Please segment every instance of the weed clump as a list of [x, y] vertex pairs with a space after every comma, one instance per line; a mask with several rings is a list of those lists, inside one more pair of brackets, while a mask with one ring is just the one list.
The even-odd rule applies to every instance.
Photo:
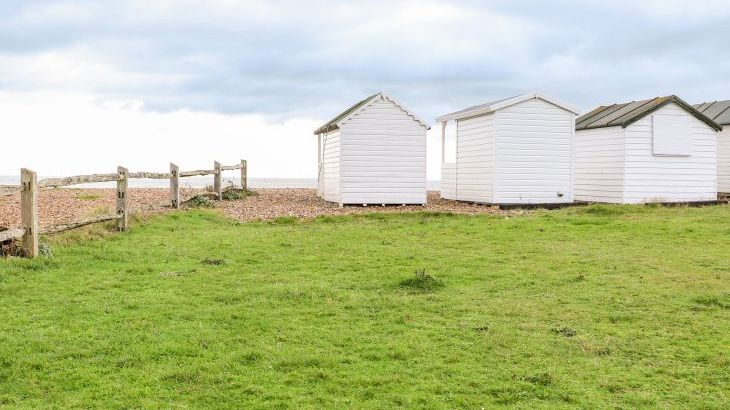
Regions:
[[185, 208], [212, 208], [214, 205], [211, 199], [206, 195], [196, 195], [182, 203]]
[[205, 265], [209, 265], [218, 266], [226, 264], [224, 263], [226, 262], [222, 259], [215, 259], [205, 258], [201, 263]]
[[565, 326], [561, 327], [559, 327], [552, 329], [552, 332], [556, 334], [561, 335], [565, 337], [571, 337], [576, 336], [577, 332], [573, 329], [569, 327]]
[[39, 254], [44, 257], [53, 257], [53, 252], [51, 247], [48, 243], [44, 241], [40, 241], [39, 244]]
[[222, 200], [240, 200], [245, 199], [250, 196], [255, 196], [256, 194], [255, 192], [247, 189], [241, 189], [231, 186], [222, 191]]
[[422, 292], [431, 292], [443, 287], [444, 283], [440, 280], [427, 273], [425, 269], [417, 269], [413, 276], [405, 279], [400, 282], [400, 287]]

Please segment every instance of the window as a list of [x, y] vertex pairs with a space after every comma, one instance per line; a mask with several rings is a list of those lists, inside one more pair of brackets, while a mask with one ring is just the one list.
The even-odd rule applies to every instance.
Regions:
[[691, 155], [692, 148], [691, 144], [692, 132], [692, 119], [685, 115], [678, 115], [674, 113], [657, 113], [653, 115], [652, 124], [653, 154], [659, 156], [687, 156]]
[[456, 163], [457, 142], [456, 139], [456, 121], [448, 121], [444, 130], [443, 155], [443, 163], [451, 164]]

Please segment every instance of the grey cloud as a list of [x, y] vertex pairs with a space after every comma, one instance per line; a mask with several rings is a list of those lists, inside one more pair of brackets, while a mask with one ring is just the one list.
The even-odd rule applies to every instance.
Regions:
[[[17, 2], [3, 12], [7, 17], [0, 24], [0, 55], [26, 55], [82, 49], [86, 57], [103, 63], [120, 72], [179, 79], [171, 82], [139, 81], [111, 81], [77, 85], [81, 88], [91, 86], [101, 98], [141, 99], [150, 110], [190, 109], [234, 113], [260, 113], [280, 118], [303, 115], [327, 117], [365, 95], [382, 89], [395, 95], [426, 118], [469, 105], [530, 90], [541, 90], [587, 109], [596, 104], [676, 92], [692, 101], [730, 97], [729, 50], [730, 25], [727, 14], [711, 13], [682, 19], [633, 8], [631, 1], [604, 3], [563, 0], [554, 2], [474, 1], [449, 2], [478, 17], [450, 23], [447, 17], [422, 23], [403, 22], [403, 37], [390, 27], [358, 31], [358, 25], [376, 21], [377, 15], [370, 7], [381, 7], [388, 2], [364, 3], [352, 9], [317, 1], [304, 8], [301, 2], [274, 2], [281, 12], [248, 15], [236, 9], [231, 16], [196, 17], [190, 6], [158, 15], [143, 15], [138, 18], [121, 2], [100, 9], [94, 2], [74, 2], [90, 9], [88, 18], [33, 19], [32, 10], [43, 10], [43, 2]], [[526, 27], [520, 38], [491, 38], [490, 21], [479, 21], [480, 11], [496, 13]], [[434, 47], [407, 30], [418, 29], [428, 39], [439, 39], [439, 31], [446, 28], [447, 41]], [[0, 80], [0, 87], [7, 89], [33, 89], [33, 83], [17, 84]], [[464, 42], [478, 45], [466, 52], [454, 52]]]

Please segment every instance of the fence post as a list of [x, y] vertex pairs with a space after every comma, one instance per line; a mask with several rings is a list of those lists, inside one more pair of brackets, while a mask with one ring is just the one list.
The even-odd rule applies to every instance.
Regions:
[[171, 162], [170, 165], [170, 194], [171, 204], [174, 209], [179, 209], [180, 205], [179, 179], [179, 167]]
[[241, 160], [241, 185], [243, 190], [247, 190], [247, 161], [245, 160]]
[[22, 249], [26, 257], [34, 258], [39, 255], [39, 230], [37, 200], [37, 194], [38, 190], [36, 173], [30, 170], [23, 168], [21, 171], [21, 183], [22, 187], [21, 196], [21, 221], [25, 232], [22, 238]]
[[218, 200], [222, 200], [222, 191], [221, 178], [222, 174], [221, 169], [221, 165], [218, 161], [214, 161], [214, 191], [216, 195]]
[[128, 169], [119, 166], [118, 169], [119, 178], [117, 182], [117, 229], [122, 232], [126, 231], [128, 227], [127, 199], [128, 177]]

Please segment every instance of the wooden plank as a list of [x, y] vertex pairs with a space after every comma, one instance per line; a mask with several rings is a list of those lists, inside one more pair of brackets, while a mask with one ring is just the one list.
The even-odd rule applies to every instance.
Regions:
[[58, 187], [88, 183], [109, 182], [114, 181], [118, 181], [120, 175], [116, 174], [92, 174], [90, 175], [80, 175], [61, 178], [55, 178], [45, 179], [38, 182], [38, 187], [43, 188]]
[[240, 164], [236, 164], [238, 165], [221, 166], [221, 170], [223, 171], [227, 171], [236, 170], [240, 169], [242, 165]]
[[10, 230], [2, 231], [0, 233], [0, 242], [4, 242], [9, 240], [14, 239], [22, 238], [25, 234], [25, 230], [23, 229], [8, 229]]
[[241, 182], [242, 188], [243, 190], [247, 190], [247, 161], [245, 160], [241, 160], [241, 166], [240, 164], [241, 174]]
[[25, 233], [22, 238], [22, 248], [23, 252], [26, 257], [34, 258], [39, 255], [39, 243], [37, 195], [38, 189], [37, 177], [36, 173], [27, 169], [21, 169], [21, 184], [22, 188], [21, 195], [21, 221]]
[[214, 175], [214, 192], [216, 195], [218, 200], [222, 200], [222, 185], [221, 180], [222, 174], [221, 165], [218, 161], [214, 161], [214, 170], [216, 171]]
[[70, 230], [89, 225], [102, 222], [116, 220], [120, 217], [116, 214], [111, 214], [83, 220], [67, 224], [56, 225], [51, 227], [43, 228], [41, 231], [42, 234], [52, 234]]
[[21, 186], [17, 185], [0, 185], [0, 196], [6, 196], [13, 195], [17, 193], [21, 192]]
[[140, 171], [140, 172], [129, 173], [129, 178], [132, 179], [168, 179], [172, 176], [168, 173], [156, 173]]
[[171, 206], [175, 209], [179, 209], [180, 205], [179, 174], [179, 168], [176, 164], [170, 163], [170, 194]]
[[127, 198], [128, 178], [128, 171], [126, 168], [119, 166], [118, 169], [117, 192], [117, 227], [119, 231], [123, 232], [128, 229]]
[[208, 175], [215, 174], [216, 170], [195, 170], [191, 171], [182, 171], [179, 173], [180, 177], [202, 176]]

